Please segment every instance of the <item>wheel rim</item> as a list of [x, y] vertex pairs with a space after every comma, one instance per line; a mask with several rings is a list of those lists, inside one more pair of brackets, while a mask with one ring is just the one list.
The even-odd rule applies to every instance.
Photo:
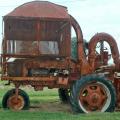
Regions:
[[23, 109], [24, 105], [24, 100], [22, 96], [18, 95], [18, 97], [17, 99], [15, 95], [11, 96], [10, 96], [7, 102], [8, 108], [12, 109], [13, 110], [19, 110]]
[[109, 107], [111, 99], [111, 95], [109, 90], [106, 85], [102, 84], [104, 83], [97, 82], [95, 83], [91, 83], [86, 85], [82, 88], [80, 89], [79, 100], [79, 104], [82, 110], [86, 113], [96, 111], [100, 111], [102, 112], [107, 111], [105, 110]]

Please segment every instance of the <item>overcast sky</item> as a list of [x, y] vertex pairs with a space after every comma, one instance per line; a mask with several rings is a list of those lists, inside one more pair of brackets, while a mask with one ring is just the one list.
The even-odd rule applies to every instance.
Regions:
[[[95, 33], [100, 32], [106, 32], [112, 35], [116, 40], [118, 44], [119, 50], [120, 48], [120, 0], [48, 0], [55, 3], [60, 4], [67, 7], [68, 8], [68, 12], [77, 20], [82, 29], [83, 35], [85, 40], [89, 41], [90, 39]], [[0, 37], [0, 41], [2, 41], [2, 16], [6, 15], [8, 13], [18, 6], [22, 4], [31, 1], [29, 0], [0, 0]]]

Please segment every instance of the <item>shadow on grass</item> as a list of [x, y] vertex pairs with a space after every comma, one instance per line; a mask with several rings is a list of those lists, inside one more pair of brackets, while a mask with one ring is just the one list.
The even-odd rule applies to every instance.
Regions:
[[50, 101], [52, 102], [48, 101], [44, 102], [40, 102], [36, 101], [35, 103], [35, 101], [31, 103], [30, 110], [31, 111], [38, 111], [53, 112], [61, 112], [65, 113], [63, 112], [68, 113], [72, 113], [72, 112], [71, 108], [69, 104], [64, 104], [62, 103], [58, 100], [54, 101]]

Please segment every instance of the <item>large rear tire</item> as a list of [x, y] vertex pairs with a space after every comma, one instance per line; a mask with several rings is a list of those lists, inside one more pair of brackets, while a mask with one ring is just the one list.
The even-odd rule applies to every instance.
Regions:
[[89, 76], [85, 76], [81, 77], [81, 79], [76, 81], [73, 85], [71, 89], [70, 101], [73, 111], [77, 113], [87, 113], [96, 111], [101, 112], [110, 112], [114, 111], [116, 102], [116, 94], [115, 89], [112, 83], [108, 80], [103, 77], [102, 77], [95, 75], [87, 75]]
[[4, 109], [20, 110], [25, 110], [29, 108], [30, 104], [29, 95], [28, 97], [27, 93], [20, 89], [19, 88], [18, 96], [17, 100], [15, 94], [15, 89], [12, 89], [8, 91], [4, 96], [2, 100], [2, 105]]

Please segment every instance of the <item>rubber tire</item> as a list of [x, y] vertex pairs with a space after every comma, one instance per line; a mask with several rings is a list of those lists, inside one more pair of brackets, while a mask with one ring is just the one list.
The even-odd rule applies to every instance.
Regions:
[[74, 82], [72, 88], [71, 87], [70, 102], [71, 106], [74, 113], [85, 113], [82, 109], [79, 104], [79, 100], [76, 98], [79, 98], [79, 93], [81, 88], [88, 83], [95, 82], [100, 82], [106, 86], [109, 90], [111, 95], [111, 99], [110, 103], [108, 107], [104, 112], [113, 112], [115, 110], [116, 98], [116, 92], [114, 87], [111, 81], [106, 79], [107, 78], [95, 75], [89, 75], [81, 77], [81, 79]]
[[[15, 94], [15, 89], [10, 89], [12, 90], [7, 91], [5, 95], [3, 96], [2, 103], [2, 107], [5, 109], [9, 109], [9, 107], [7, 105], [7, 101], [9, 98], [11, 96]], [[25, 101], [24, 107], [20, 110], [25, 110], [29, 109], [30, 103], [29, 97], [26, 92], [20, 89], [19, 90], [19, 95], [21, 95], [24, 99], [24, 103]]]
[[65, 103], [69, 103], [69, 90], [65, 88], [59, 88], [58, 91], [59, 97], [61, 101], [61, 102]]

